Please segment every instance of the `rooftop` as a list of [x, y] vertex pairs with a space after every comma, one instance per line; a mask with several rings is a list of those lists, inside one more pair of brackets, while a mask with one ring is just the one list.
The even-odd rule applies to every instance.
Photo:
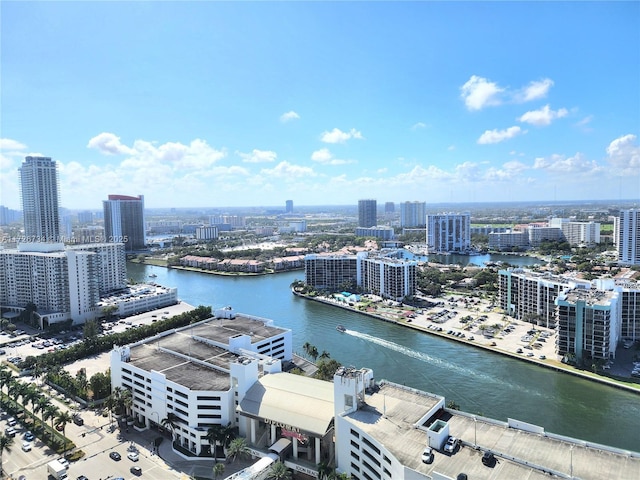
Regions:
[[[501, 478], [548, 479], [550, 473], [569, 478], [572, 472], [574, 477], [585, 479], [618, 478], [635, 478], [640, 470], [640, 456], [631, 453], [548, 434], [538, 427], [522, 424], [510, 424], [450, 410], [439, 409], [436, 414], [416, 428], [416, 424], [434, 407], [441, 398], [393, 384], [383, 382], [378, 391], [366, 397], [366, 407], [348, 416], [349, 420], [383, 444], [405, 466], [418, 472], [432, 476], [435, 472], [453, 478], [464, 471], [469, 478], [480, 479]], [[436, 420], [446, 421], [449, 425], [449, 434], [461, 439], [463, 445], [453, 454], [447, 454], [436, 450], [432, 464], [422, 464], [421, 455], [427, 444], [427, 427]], [[480, 460], [486, 450], [492, 451], [498, 460], [493, 467], [484, 466]]]
[[[130, 364], [147, 371], [155, 370], [166, 375], [167, 379], [179, 383], [192, 390], [202, 390], [225, 391], [230, 388], [229, 372], [230, 364], [238, 361], [239, 355], [230, 352], [222, 346], [229, 345], [229, 338], [240, 334], [249, 335], [252, 343], [258, 343], [265, 339], [284, 333], [286, 330], [266, 325], [264, 320], [254, 317], [238, 315], [233, 319], [210, 319], [176, 331], [164, 336], [159, 336], [131, 347]], [[215, 343], [222, 345], [217, 347]]]

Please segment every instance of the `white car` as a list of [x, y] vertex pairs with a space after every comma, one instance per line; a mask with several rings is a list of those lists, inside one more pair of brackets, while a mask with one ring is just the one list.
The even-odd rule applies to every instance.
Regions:
[[67, 470], [69, 467], [69, 461], [64, 457], [60, 457], [58, 460], [58, 462], [64, 466]]
[[458, 445], [459, 441], [456, 437], [452, 436], [450, 436], [447, 440], [447, 441], [444, 447], [444, 451], [449, 453], [453, 453]]
[[426, 447], [422, 454], [422, 462], [428, 464], [432, 462], [434, 458], [433, 452], [431, 448], [432, 447]]
[[22, 443], [22, 450], [26, 452], [31, 451], [32, 447], [31, 443], [26, 441]]
[[139, 460], [139, 454], [135, 452], [130, 452], [127, 454], [127, 458], [128, 458], [134, 462]]

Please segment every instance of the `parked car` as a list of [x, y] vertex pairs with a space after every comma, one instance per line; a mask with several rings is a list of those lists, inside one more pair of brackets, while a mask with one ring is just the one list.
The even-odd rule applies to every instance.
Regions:
[[130, 472], [135, 475], [138, 476], [142, 475], [142, 471], [141, 467], [137, 466], [133, 466], [130, 468]]
[[73, 421], [76, 425], [81, 426], [84, 424], [84, 421], [81, 416], [76, 414], [73, 418]]
[[109, 456], [112, 460], [117, 461], [121, 460], [121, 455], [117, 452], [113, 451], [109, 453]]
[[26, 452], [29, 451], [31, 451], [32, 447], [30, 442], [25, 441], [22, 445], [22, 450]]
[[459, 440], [457, 438], [453, 436], [449, 436], [446, 443], [444, 447], [444, 451], [450, 453], [454, 453], [454, 452], [459, 444]]
[[428, 464], [432, 462], [434, 458], [433, 452], [431, 448], [430, 447], [426, 447], [422, 454], [422, 462]]
[[33, 441], [35, 437], [34, 438], [34, 434], [30, 431], [27, 431], [24, 436], [25, 440], [28, 441]]
[[495, 458], [493, 454], [493, 453], [487, 451], [486, 453], [485, 451], [482, 457], [482, 461], [483, 465], [488, 466], [493, 466], [495, 463]]
[[7, 427], [5, 430], [5, 435], [9, 437], [15, 437], [17, 432], [16, 432], [15, 428], [11, 427]]
[[67, 469], [69, 468], [69, 462], [66, 457], [60, 457], [59, 459], [58, 457], [58, 462], [62, 465]]
[[9, 427], [13, 427], [17, 424], [17, 420], [13, 417], [9, 417], [7, 420], [7, 424]]
[[127, 454], [127, 458], [135, 462], [139, 460], [139, 456], [138, 453], [134, 452], [130, 452]]

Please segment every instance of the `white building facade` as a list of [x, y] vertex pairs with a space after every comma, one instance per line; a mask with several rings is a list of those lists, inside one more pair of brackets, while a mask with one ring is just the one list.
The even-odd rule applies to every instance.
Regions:
[[57, 163], [46, 157], [27, 156], [19, 171], [25, 234], [24, 242], [61, 242], [65, 240], [61, 237], [60, 226]]
[[470, 213], [446, 213], [444, 214], [429, 214], [426, 218], [426, 243], [429, 252], [436, 253], [467, 253], [471, 248], [470, 225]]
[[95, 319], [98, 314], [97, 305], [99, 298], [98, 258], [94, 252], [85, 251], [65, 250], [64, 245], [60, 243], [28, 243], [19, 245], [18, 249], [0, 250], [0, 304], [9, 311], [21, 312], [29, 303], [35, 304], [42, 326], [72, 319], [74, 324], [81, 324], [88, 320]]
[[400, 204], [400, 223], [401, 227], [413, 227], [424, 226], [426, 222], [426, 202], [413, 201], [411, 202], [404, 202]]
[[615, 232], [616, 230], [616, 241], [618, 256], [618, 263], [625, 265], [640, 265], [640, 210], [631, 209], [629, 210], [622, 210], [617, 218]]
[[110, 355], [112, 388], [120, 387], [131, 391], [133, 402], [130, 412], [138, 424], [147, 427], [161, 425], [165, 419], [171, 418], [174, 424], [173, 435], [179, 445], [197, 455], [209, 451], [210, 445], [206, 437], [208, 429], [216, 425], [239, 425], [236, 407], [260, 376], [282, 371], [282, 361], [293, 359], [291, 330], [274, 327], [270, 320], [238, 314], [230, 310], [219, 310], [215, 317], [183, 328], [170, 331], [131, 345], [114, 347]]

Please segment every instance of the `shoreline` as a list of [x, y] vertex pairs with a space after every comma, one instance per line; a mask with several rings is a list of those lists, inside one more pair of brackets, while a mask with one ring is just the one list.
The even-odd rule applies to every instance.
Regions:
[[528, 357], [499, 348], [498, 345], [485, 345], [469, 339], [456, 337], [447, 334], [444, 330], [440, 332], [423, 327], [412, 322], [399, 321], [369, 312], [364, 312], [346, 304], [342, 304], [319, 297], [312, 297], [296, 292], [292, 287], [291, 292], [298, 297], [314, 301], [360, 314], [379, 320], [398, 325], [422, 333], [430, 334], [438, 337], [473, 347], [482, 349], [491, 353], [505, 356], [559, 372], [569, 374], [580, 378], [623, 390], [632, 393], [640, 395], [640, 384], [636, 387], [619, 383], [617, 381], [606, 378], [599, 378], [570, 367], [565, 366], [564, 364], [556, 365], [532, 357]]

